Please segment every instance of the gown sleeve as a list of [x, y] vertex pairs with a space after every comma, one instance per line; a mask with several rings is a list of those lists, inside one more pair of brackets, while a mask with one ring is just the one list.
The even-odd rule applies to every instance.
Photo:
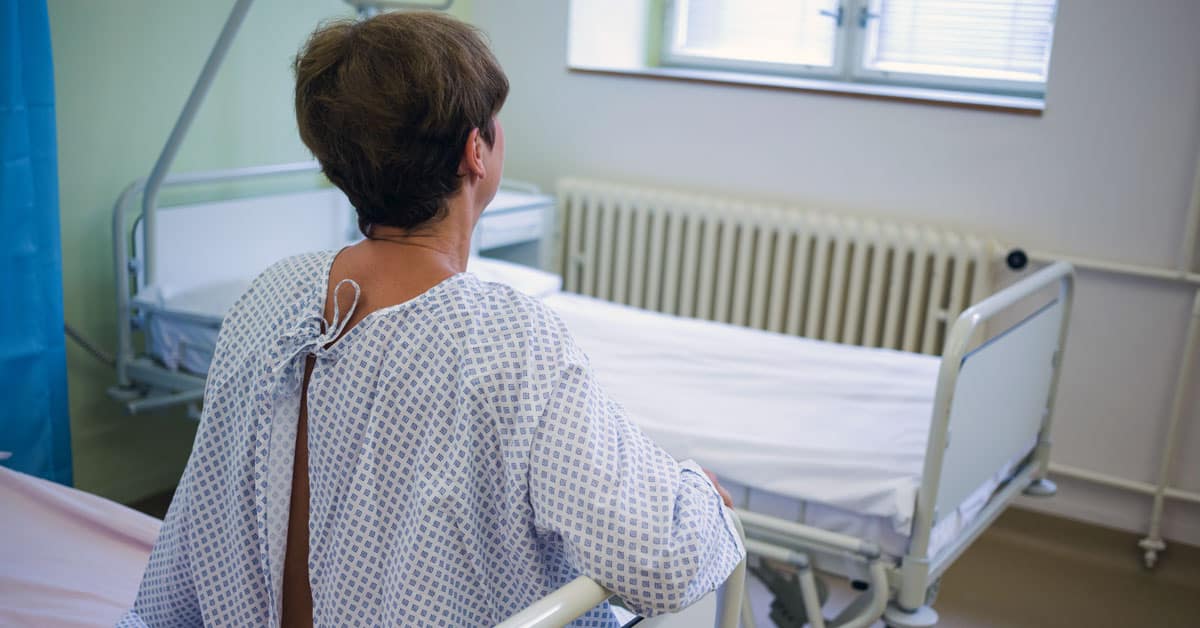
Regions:
[[530, 497], [537, 529], [560, 536], [570, 566], [621, 597], [632, 610], [646, 616], [676, 612], [721, 585], [744, 556], [744, 548], [715, 488], [694, 461], [679, 463], [642, 433], [629, 419], [621, 407], [606, 396], [595, 379], [585, 357], [568, 337], [558, 381], [547, 404], [530, 449]]

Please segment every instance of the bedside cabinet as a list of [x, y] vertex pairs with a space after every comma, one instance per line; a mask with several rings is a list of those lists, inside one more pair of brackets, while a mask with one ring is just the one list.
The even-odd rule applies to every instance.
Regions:
[[534, 267], [540, 267], [540, 257], [543, 238], [549, 233], [548, 227], [555, 211], [555, 199], [551, 196], [540, 193], [534, 185], [504, 181], [493, 200], [484, 211], [476, 227], [472, 241], [472, 251], [481, 255]]

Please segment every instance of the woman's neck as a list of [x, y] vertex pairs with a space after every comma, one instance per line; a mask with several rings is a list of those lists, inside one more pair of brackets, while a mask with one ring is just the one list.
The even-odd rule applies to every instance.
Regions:
[[366, 240], [358, 245], [387, 266], [393, 266], [392, 261], [409, 270], [443, 270], [450, 275], [465, 271], [470, 249], [470, 237], [447, 237], [443, 234], [425, 232], [414, 233], [399, 229], [374, 227]]
[[447, 207], [442, 217], [417, 229], [405, 229], [380, 225], [372, 226], [367, 241], [363, 243], [376, 254], [387, 257], [403, 258], [410, 269], [415, 265], [431, 269], [441, 268], [450, 274], [465, 272], [471, 247], [471, 239], [474, 227], [483, 209], [473, 207], [468, 195], [459, 194], [447, 200]]

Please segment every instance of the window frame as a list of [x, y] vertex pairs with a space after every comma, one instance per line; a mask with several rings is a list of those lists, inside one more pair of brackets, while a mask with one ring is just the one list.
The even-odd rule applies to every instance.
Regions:
[[[878, 26], [877, 8], [879, 0], [841, 0], [838, 5], [841, 11], [841, 17], [835, 31], [834, 64], [829, 68], [800, 64], [782, 64], [678, 53], [674, 48], [679, 16], [689, 0], [663, 0], [661, 40], [658, 65], [663, 68], [679, 68], [733, 72], [751, 75], [769, 75], [829, 81], [845, 85], [866, 85], [887, 88], [917, 88], [985, 96], [1026, 98], [1044, 101], [1050, 73], [1044, 81], [1024, 81], [1012, 79], [995, 79], [879, 70], [867, 68], [864, 62], [872, 20]], [[1051, 56], [1053, 52], [1053, 39], [1061, 0], [1055, 0], [1054, 21], [1051, 37]]]

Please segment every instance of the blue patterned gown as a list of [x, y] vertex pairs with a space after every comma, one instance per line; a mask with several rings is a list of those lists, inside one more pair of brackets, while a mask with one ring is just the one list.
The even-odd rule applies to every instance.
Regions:
[[[343, 322], [322, 320], [333, 251], [286, 259], [265, 272], [235, 304], [222, 326], [205, 393], [204, 411], [193, 449], [125, 625], [278, 626], [295, 441], [306, 357], [316, 357], [308, 391], [309, 515], [309, 569], [315, 625], [476, 626], [492, 625], [581, 574], [590, 576], [644, 615], [674, 611], [719, 586], [744, 552], [712, 486], [693, 463], [678, 463], [641, 433], [597, 385], [584, 356], [558, 318], [535, 299], [464, 273], [447, 279], [414, 300], [373, 312], [333, 343]], [[614, 626], [610, 608], [602, 604], [573, 625]]]

